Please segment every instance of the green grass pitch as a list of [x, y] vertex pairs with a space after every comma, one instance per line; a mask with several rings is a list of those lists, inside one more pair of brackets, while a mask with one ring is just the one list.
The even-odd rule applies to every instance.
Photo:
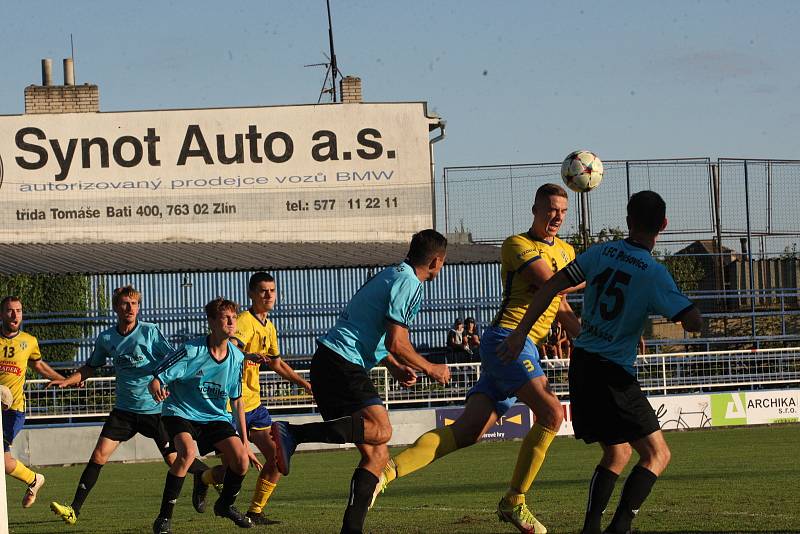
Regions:
[[[800, 532], [800, 425], [667, 433], [667, 440], [673, 452], [672, 463], [644, 505], [635, 524], [640, 532]], [[365, 532], [382, 533], [466, 534], [516, 532], [507, 524], [500, 524], [494, 515], [495, 504], [507, 487], [519, 442], [484, 443], [449, 455], [425, 469], [394, 482], [369, 514]], [[47, 508], [50, 501], [70, 502], [83, 466], [43, 468], [47, 483], [33, 508], [24, 511], [19, 504], [24, 490], [18, 482], [7, 477], [10, 531], [14, 533], [147, 533], [158, 510], [166, 469], [162, 463], [109, 465], [104, 468], [76, 526], [65, 525]], [[280, 525], [259, 527], [254, 531], [294, 534], [338, 532], [352, 471], [357, 461], [356, 451], [344, 451], [298, 454], [292, 461], [292, 474], [281, 481], [266, 510], [271, 518], [282, 521]], [[568, 438], [557, 438], [527, 500], [537, 516], [553, 533], [578, 531], [582, 523], [588, 481], [599, 457], [599, 448]], [[177, 533], [205, 534], [237, 530], [229, 521], [214, 517], [210, 509], [202, 516], [191, 509], [191, 477], [187, 480], [174, 517], [173, 530]], [[237, 504], [244, 511], [251, 495], [256, 474], [250, 471]], [[612, 515], [622, 484], [618, 483], [605, 521]]]

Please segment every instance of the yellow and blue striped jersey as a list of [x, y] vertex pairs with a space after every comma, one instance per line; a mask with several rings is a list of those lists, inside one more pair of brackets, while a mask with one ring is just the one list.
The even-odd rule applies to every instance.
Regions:
[[[263, 322], [249, 310], [239, 313], [237, 320], [237, 329], [235, 335], [236, 339], [241, 342], [241, 346], [244, 353], [264, 355], [274, 358], [280, 356], [276, 328], [268, 318]], [[243, 375], [243, 386], [242, 399], [245, 413], [259, 407], [261, 403], [259, 374], [260, 364], [246, 360]]]
[[[511, 236], [505, 240], [501, 248], [501, 275], [503, 283], [503, 298], [501, 306], [493, 321], [493, 325], [511, 329], [516, 328], [527, 310], [531, 297], [537, 288], [529, 283], [521, 273], [529, 265], [535, 261], [545, 261], [551, 268], [554, 274], [576, 258], [573, 247], [558, 237], [554, 237], [552, 243], [532, 237], [529, 232]], [[562, 296], [557, 296], [536, 322], [528, 335], [535, 344], [539, 345], [547, 338], [552, 323], [558, 310]]]
[[24, 393], [23, 389], [28, 362], [41, 360], [41, 355], [37, 339], [29, 334], [21, 331], [11, 337], [7, 337], [0, 332], [0, 384], [7, 386], [11, 390], [14, 400], [9, 409], [23, 412], [25, 404]]

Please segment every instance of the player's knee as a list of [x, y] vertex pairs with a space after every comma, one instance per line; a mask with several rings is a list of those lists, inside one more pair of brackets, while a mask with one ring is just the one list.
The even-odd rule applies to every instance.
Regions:
[[556, 402], [554, 403], [549, 403], [544, 410], [541, 410], [542, 414], [537, 414], [536, 422], [549, 429], [557, 432], [560, 428], [563, 422], [563, 412], [560, 403]]
[[92, 462], [99, 465], [103, 465], [107, 463], [108, 457], [101, 452], [95, 449], [92, 454], [90, 460]]
[[238, 475], [243, 475], [247, 472], [249, 465], [249, 458], [243, 447], [239, 454], [238, 452], [234, 457], [227, 467], [233, 472]]
[[662, 471], [667, 467], [670, 462], [671, 458], [671, 452], [666, 444], [657, 451], [657, 460], [660, 466]]

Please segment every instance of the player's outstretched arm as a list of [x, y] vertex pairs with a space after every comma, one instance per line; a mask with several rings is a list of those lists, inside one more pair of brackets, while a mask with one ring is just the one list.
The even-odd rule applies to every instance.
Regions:
[[515, 329], [497, 349], [498, 358], [507, 362], [515, 361], [524, 346], [526, 337], [537, 320], [549, 306], [555, 296], [572, 285], [565, 271], [561, 270], [545, 282], [543, 286], [534, 293], [525, 315]]
[[450, 372], [448, 367], [443, 364], [433, 364], [418, 353], [414, 348], [410, 341], [407, 328], [387, 320], [386, 329], [385, 346], [389, 353], [395, 356], [401, 362], [416, 370], [420, 371], [441, 384], [447, 384], [450, 379]]
[[46, 388], [54, 387], [63, 388], [75, 386], [83, 383], [87, 379], [95, 375], [95, 369], [87, 365], [84, 365], [71, 375], [64, 379], [51, 379]]
[[305, 389], [308, 393], [312, 393], [312, 387], [309, 381], [306, 380], [301, 376], [287, 363], [280, 357], [275, 357], [273, 358], [269, 358], [266, 362], [270, 369], [286, 380], [291, 382]]
[[50, 367], [47, 363], [40, 359], [41, 360], [36, 360], [29, 363], [29, 366], [35, 371], [45, 378], [52, 380], [65, 380], [65, 377]]

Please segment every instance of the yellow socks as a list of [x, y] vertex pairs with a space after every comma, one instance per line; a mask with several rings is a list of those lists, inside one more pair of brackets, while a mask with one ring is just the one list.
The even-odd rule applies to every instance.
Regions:
[[260, 513], [267, 503], [277, 484], [271, 482], [259, 476], [256, 487], [248, 512]]
[[388, 482], [411, 473], [426, 466], [439, 458], [458, 449], [453, 432], [448, 426], [430, 431], [420, 436], [412, 446], [404, 450], [390, 461], [384, 471]]
[[28, 485], [32, 484], [35, 479], [35, 473], [23, 464], [21, 461], [17, 460], [16, 465], [12, 472], [8, 474], [14, 478]]
[[505, 496], [510, 503], [516, 494], [521, 496], [524, 503], [524, 495], [530, 488], [544, 460], [548, 448], [556, 435], [556, 431], [551, 430], [537, 423], [530, 430], [522, 442], [508, 492]]

